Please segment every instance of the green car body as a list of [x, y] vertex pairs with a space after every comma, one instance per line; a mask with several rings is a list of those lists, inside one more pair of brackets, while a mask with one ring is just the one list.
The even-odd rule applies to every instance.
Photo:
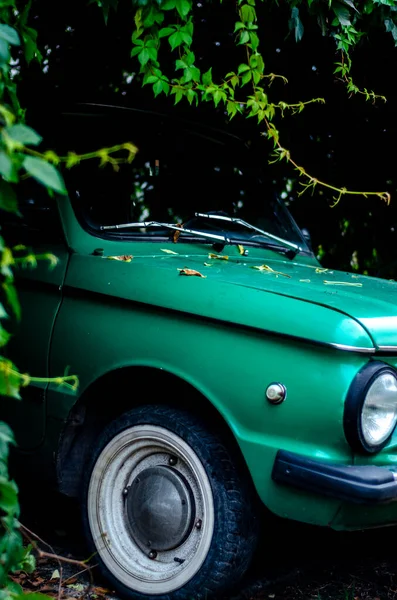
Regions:
[[[3, 399], [1, 416], [14, 427], [26, 472], [35, 464], [64, 493], [76, 496], [86, 457], [97, 431], [94, 416], [102, 423], [134, 406], [151, 402], [153, 389], [156, 402], [181, 406], [227, 429], [243, 457], [247, 473], [266, 509], [281, 517], [342, 530], [388, 525], [397, 522], [397, 491], [386, 496], [349, 496], [346, 488], [318, 487], [277, 475], [277, 456], [287, 461], [292, 456], [304, 459], [304, 469], [319, 465], [335, 467], [380, 467], [374, 474], [389, 474], [386, 487], [395, 489], [397, 433], [393, 433], [379, 452], [364, 452], [348, 443], [345, 430], [345, 407], [350, 389], [356, 377], [371, 364], [397, 368], [397, 282], [323, 269], [311, 252], [299, 253], [291, 259], [267, 247], [252, 246], [247, 254], [235, 243], [216, 253], [206, 239], [195, 243], [151, 238], [131, 239], [95, 233], [83, 225], [68, 197], [56, 199], [60, 228], [49, 236], [18, 230], [15, 235], [27, 236], [35, 253], [51, 252], [59, 258], [54, 270], [41, 261], [36, 269], [20, 269], [16, 272], [23, 317], [19, 330], [8, 351], [19, 368], [33, 374], [57, 378], [67, 367], [80, 378], [77, 393], [56, 384], [33, 384], [22, 391], [23, 403]], [[276, 381], [286, 389], [285, 400], [275, 405], [267, 399], [266, 389]], [[184, 269], [196, 271], [203, 276], [185, 276]]]

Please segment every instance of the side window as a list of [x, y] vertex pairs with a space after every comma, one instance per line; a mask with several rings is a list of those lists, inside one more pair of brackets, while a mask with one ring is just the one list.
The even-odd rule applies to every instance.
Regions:
[[47, 191], [44, 187], [33, 180], [29, 179], [19, 183], [17, 187], [19, 215], [0, 210], [0, 222], [2, 231], [10, 243], [59, 242], [63, 240], [63, 233], [58, 209], [56, 201], [54, 197], [50, 197]]

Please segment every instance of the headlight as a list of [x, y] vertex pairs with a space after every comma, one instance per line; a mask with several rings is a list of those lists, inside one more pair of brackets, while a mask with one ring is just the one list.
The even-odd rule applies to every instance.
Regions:
[[395, 428], [397, 421], [397, 374], [395, 370], [381, 362], [370, 362], [357, 374], [350, 388], [346, 401], [344, 419], [344, 427], [346, 439], [353, 449], [370, 453], [376, 452], [386, 445]]

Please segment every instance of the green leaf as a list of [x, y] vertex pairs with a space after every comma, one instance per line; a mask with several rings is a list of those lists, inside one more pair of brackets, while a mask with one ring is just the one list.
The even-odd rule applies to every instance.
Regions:
[[187, 92], [187, 98], [190, 105], [191, 105], [193, 101], [195, 101], [197, 106], [198, 100], [197, 92], [191, 89], [190, 88]]
[[226, 101], [226, 96], [225, 92], [219, 89], [217, 89], [214, 93], [213, 95], [215, 107], [217, 107], [220, 101]]
[[289, 27], [290, 31], [294, 30], [295, 32], [295, 38], [296, 42], [298, 42], [302, 39], [304, 31], [304, 28], [299, 15], [299, 10], [297, 7], [293, 7], [291, 13], [291, 17], [289, 21]]
[[210, 85], [212, 82], [212, 66], [207, 72], [202, 75], [202, 81], [203, 85]]
[[161, 79], [159, 79], [153, 86], [153, 91], [155, 96], [157, 97], [163, 90], [163, 83]]
[[248, 31], [245, 30], [241, 32], [238, 44], [246, 44], [248, 41], [249, 43], [250, 37]]
[[[351, 0], [342, 0], [343, 3], [349, 6], [358, 13], [360, 13], [359, 12], [355, 6], [353, 1]], [[393, 1], [395, 0], [391, 0]]]
[[161, 7], [163, 11], [164, 10], [172, 10], [175, 8], [176, 4], [176, 0], [165, 0], [165, 2], [163, 2]]
[[12, 310], [17, 320], [20, 321], [21, 317], [21, 309], [16, 289], [13, 283], [9, 281], [4, 281], [2, 287], [5, 293], [6, 299], [8, 304]]
[[0, 24], [0, 38], [12, 45], [20, 46], [20, 39], [18, 34], [15, 29], [5, 24]]
[[347, 26], [351, 25], [350, 14], [348, 8], [339, 3], [332, 4], [332, 8], [338, 20], [341, 25]]
[[234, 33], [240, 30], [240, 29], [244, 29], [245, 28], [245, 24], [241, 22], [236, 22], [235, 26]]
[[194, 52], [190, 51], [189, 51], [184, 58], [185, 58], [186, 63], [188, 66], [192, 66], [194, 64], [195, 60], [195, 56]]
[[18, 176], [16, 167], [10, 156], [6, 154], [3, 150], [0, 150], [0, 173], [4, 179], [11, 182], [16, 183], [18, 182]]
[[172, 51], [173, 50], [177, 47], [183, 44], [184, 41], [183, 34], [178, 31], [169, 37], [169, 42], [171, 46]]
[[63, 179], [60, 173], [54, 166], [43, 159], [29, 156], [27, 156], [23, 162], [23, 166], [27, 172], [43, 185], [65, 196], [67, 193]]
[[143, 50], [139, 53], [138, 58], [138, 59], [142, 66], [143, 66], [148, 62], [150, 58], [148, 49], [147, 48], [143, 48]]
[[252, 49], [252, 50], [256, 51], [259, 45], [259, 38], [256, 33], [252, 32], [249, 32], [249, 38]]
[[385, 28], [386, 26], [386, 31], [391, 33], [393, 38], [397, 46], [397, 27], [394, 22], [390, 19], [386, 19], [384, 22]]
[[175, 28], [173, 27], [166, 27], [159, 30], [158, 37], [161, 38], [170, 36], [171, 34], [175, 32]]
[[[5, 422], [1, 421], [0, 424], [0, 456], [3, 460], [7, 458], [8, 454], [7, 449], [10, 444], [15, 444], [14, 436], [11, 429]], [[0, 360], [4, 360], [1, 356]]]
[[240, 12], [242, 20], [245, 23], [253, 23], [256, 19], [256, 14], [254, 8], [246, 4], [241, 7]]
[[22, 145], [32, 145], [37, 146], [42, 141], [42, 137], [35, 131], [31, 128], [23, 124], [17, 124], [6, 128], [5, 133], [15, 142], [17, 142]]
[[169, 93], [170, 87], [169, 83], [165, 80], [163, 80], [165, 79], [161, 80], [162, 86], [162, 90], [167, 96]]
[[[15, 192], [12, 186], [4, 180], [0, 179], [0, 209], [10, 212], [17, 213], [18, 211], [18, 206], [17, 197]], [[0, 155], [0, 163], [1, 161], [1, 153]]]
[[3, 357], [0, 357], [0, 395], [12, 397], [16, 399], [20, 399], [19, 391], [20, 387], [21, 379], [16, 368], [11, 361], [8, 360]]
[[184, 69], [188, 67], [187, 63], [183, 60], [179, 60], [179, 59], [175, 61], [175, 70]]
[[5, 40], [0, 38], [0, 64], [8, 64], [8, 63], [10, 59], [10, 53], [9, 46]]
[[6, 345], [9, 341], [11, 337], [11, 335], [4, 327], [0, 326], [0, 347], [2, 347]]
[[154, 4], [151, 4], [148, 11], [146, 8], [143, 19], [143, 24], [144, 28], [148, 28], [152, 27], [155, 23], [159, 24], [163, 22], [164, 18], [164, 13], [159, 10]]
[[182, 35], [183, 42], [189, 46], [192, 42], [192, 36], [182, 28], [180, 30], [181, 37]]
[[0, 509], [4, 510], [7, 514], [11, 514], [16, 516], [19, 514], [18, 489], [15, 482], [11, 481], [4, 477], [0, 477]]
[[239, 75], [244, 72], [250, 70], [250, 66], [244, 63], [239, 65], [237, 72]]
[[194, 66], [191, 66], [190, 69], [192, 76], [193, 81], [197, 82], [198, 83], [200, 82], [201, 74], [200, 69]]
[[187, 16], [191, 9], [191, 1], [187, 0], [176, 0], [175, 3], [176, 8], [179, 14], [183, 19]]
[[182, 98], [184, 94], [184, 93], [182, 89], [176, 89], [174, 88], [175, 97], [175, 101], [174, 103], [175, 105], [179, 103]]
[[230, 100], [227, 103], [227, 112], [231, 119], [236, 115], [237, 111], [237, 102], [234, 102]]
[[244, 85], [251, 81], [252, 76], [252, 72], [250, 71], [251, 72], [246, 72], [242, 77], [242, 85]]

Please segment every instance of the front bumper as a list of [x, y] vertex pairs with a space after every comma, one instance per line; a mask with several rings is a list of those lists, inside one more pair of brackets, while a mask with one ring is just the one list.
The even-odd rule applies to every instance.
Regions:
[[397, 473], [384, 467], [372, 466], [351, 466], [332, 464], [316, 461], [294, 453], [279, 450], [276, 457], [272, 473], [272, 478], [275, 482], [287, 485], [310, 492], [323, 495], [347, 502], [371, 505], [392, 502], [397, 500]]

